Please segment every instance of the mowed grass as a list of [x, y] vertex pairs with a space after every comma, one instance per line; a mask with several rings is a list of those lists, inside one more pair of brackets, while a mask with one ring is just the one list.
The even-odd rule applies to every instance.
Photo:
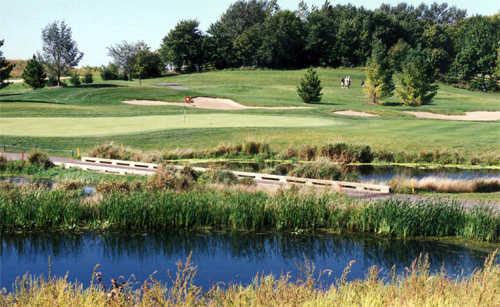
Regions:
[[117, 135], [161, 130], [180, 129], [213, 128], [268, 127], [314, 127], [338, 125], [333, 119], [301, 117], [231, 114], [222, 114], [214, 113], [208, 114], [150, 116], [116, 117], [76, 118], [55, 117], [0, 118], [0, 134], [19, 136], [48, 137], [77, 137], [96, 136]]
[[[308, 109], [219, 111], [213, 110], [187, 109], [188, 117], [202, 115], [211, 118], [216, 114], [227, 114], [231, 119], [231, 125], [185, 125], [169, 124], [159, 119], [155, 124], [143, 119], [147, 116], [174, 116], [178, 119], [183, 117], [184, 108], [171, 106], [135, 106], [123, 104], [122, 100], [143, 99], [182, 102], [184, 95], [226, 97], [247, 105], [258, 106], [304, 106], [296, 94], [296, 86], [305, 70], [284, 71], [268, 70], [238, 71], [234, 70], [189, 74], [144, 80], [141, 87], [137, 81], [130, 82], [122, 81], [99, 82], [89, 87], [31, 90], [17, 83], [0, 91], [0, 121], [15, 117], [15, 127], [0, 127], [0, 143], [53, 148], [71, 148], [80, 147], [85, 150], [103, 142], [111, 141], [145, 150], [172, 149], [179, 147], [189, 147], [195, 149], [204, 149], [223, 143], [240, 143], [247, 138], [270, 143], [277, 149], [304, 144], [325, 144], [331, 142], [343, 142], [369, 145], [376, 149], [399, 151], [447, 150], [458, 151], [466, 155], [497, 153], [500, 146], [500, 122], [467, 122], [417, 119], [401, 112], [405, 110], [427, 111], [454, 114], [470, 111], [500, 111], [500, 95], [468, 91], [441, 84], [433, 104], [416, 108], [405, 107], [397, 104], [398, 98], [387, 98], [388, 105], [371, 105], [367, 103], [360, 84], [365, 75], [362, 69], [318, 69], [324, 88], [323, 102]], [[271, 126], [259, 126], [251, 116], [273, 116], [299, 118], [294, 124], [274, 122]], [[334, 111], [347, 109], [376, 113], [378, 118], [357, 118], [334, 115]], [[349, 74], [353, 79], [353, 86], [350, 90], [339, 88], [340, 78]], [[63, 122], [70, 123], [59, 128], [44, 118], [62, 117]], [[188, 90], [179, 91], [166, 87], [163, 83], [179, 83]], [[94, 132], [87, 134], [77, 134], [81, 138], [74, 139], [75, 132], [81, 129], [72, 125], [86, 125], [85, 130]], [[113, 127], [117, 125], [127, 125], [137, 119], [139, 127]], [[102, 119], [98, 127], [91, 126], [95, 120], [81, 120], [98, 117]], [[336, 123], [331, 125], [319, 125], [315, 123], [326, 120]], [[65, 130], [57, 135], [52, 133]]]

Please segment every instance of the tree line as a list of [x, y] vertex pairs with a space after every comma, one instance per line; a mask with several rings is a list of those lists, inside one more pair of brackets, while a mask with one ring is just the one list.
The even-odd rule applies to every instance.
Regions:
[[[112, 59], [111, 63], [101, 68], [101, 75], [104, 80], [159, 77], [167, 67], [184, 72], [247, 67], [282, 69], [291, 69], [307, 67], [342, 67], [367, 66], [367, 89], [373, 91], [369, 95], [374, 102], [393, 91], [392, 74], [407, 76], [398, 81], [408, 84], [417, 82], [411, 79], [411, 74], [420, 74], [419, 78], [429, 78], [432, 82], [437, 79], [464, 87], [481, 90], [497, 90], [500, 73], [500, 15], [466, 17], [466, 11], [444, 3], [414, 6], [403, 3], [392, 6], [384, 4], [373, 10], [351, 5], [334, 5], [327, 1], [322, 5], [309, 7], [302, 1], [294, 11], [281, 9], [276, 0], [239, 0], [231, 4], [218, 20], [211, 25], [205, 33], [200, 30], [198, 20], [181, 20], [166, 34], [158, 50], [153, 50], [142, 41], [132, 43], [125, 41], [108, 47], [108, 54]], [[77, 66], [83, 55], [71, 35], [71, 28], [63, 22], [53, 22], [42, 30], [43, 50], [32, 58], [28, 72], [38, 72], [35, 77], [42, 78], [38, 64], [42, 64], [51, 84], [61, 85], [61, 76]], [[13, 67], [0, 54], [0, 86], [4, 83]], [[71, 80], [80, 80], [79, 76], [73, 75]], [[410, 61], [417, 63], [411, 68]], [[83, 80], [88, 80], [88, 73]]]
[[182, 20], [164, 38], [159, 52], [162, 60], [173, 65], [177, 70], [190, 71], [246, 67], [258, 67], [282, 69], [292, 69], [312, 66], [335, 67], [354, 67], [368, 64], [375, 45], [382, 48], [394, 70], [400, 70], [408, 55], [416, 49], [426, 55], [426, 62], [436, 70], [436, 76], [445, 81], [484, 90], [495, 89], [500, 69], [500, 15], [466, 17], [466, 11], [447, 4], [420, 5], [416, 7], [403, 3], [393, 6], [384, 4], [374, 10], [348, 5], [333, 5], [327, 0], [322, 6], [309, 8], [303, 1], [295, 11], [280, 9], [276, 1], [258, 0], [239, 1], [233, 3], [217, 21], [211, 25], [206, 33], [201, 32], [197, 20]]

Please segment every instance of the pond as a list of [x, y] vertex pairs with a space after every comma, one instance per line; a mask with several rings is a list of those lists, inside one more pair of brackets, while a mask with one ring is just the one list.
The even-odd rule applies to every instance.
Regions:
[[480, 250], [439, 241], [401, 240], [360, 236], [326, 234], [306, 235], [280, 234], [210, 233], [145, 234], [137, 235], [104, 234], [85, 233], [81, 234], [26, 234], [0, 235], [0, 288], [12, 289], [15, 278], [25, 273], [47, 276], [49, 269], [53, 276], [64, 276], [67, 272], [69, 279], [89, 284], [94, 266], [98, 264], [106, 284], [112, 278], [136, 280], [136, 286], [154, 273], [155, 278], [168, 284], [179, 260], [184, 261], [192, 252], [192, 261], [197, 267], [196, 284], [206, 289], [215, 283], [225, 285], [237, 283], [249, 284], [257, 273], [280, 275], [290, 273], [293, 278], [300, 277], [306, 262], [314, 264], [316, 277], [321, 276], [319, 285], [328, 286], [337, 280], [351, 260], [356, 260], [348, 277], [350, 280], [364, 278], [369, 267], [376, 265], [381, 269], [381, 275], [389, 277], [393, 265], [397, 274], [402, 274], [421, 253], [428, 253], [433, 274], [444, 269], [453, 278], [467, 276], [475, 269], [481, 267], [490, 250]]
[[[340, 166], [344, 180], [363, 182], [387, 183], [397, 177], [404, 177], [417, 179], [421, 179], [427, 177], [437, 177], [441, 178], [470, 180], [475, 179], [495, 179], [500, 180], [500, 170], [496, 169], [468, 169], [449, 167], [434, 168], [401, 166], [395, 165], [388, 166], [370, 165], [348, 165], [346, 166]], [[192, 166], [227, 169], [240, 171], [272, 173], [280, 175], [286, 175], [283, 173], [276, 173], [276, 168], [280, 163], [271, 161], [267, 162], [241, 161], [216, 161], [214, 162], [193, 163]], [[280, 168], [291, 170], [294, 166], [291, 164], [281, 164], [286, 167]]]

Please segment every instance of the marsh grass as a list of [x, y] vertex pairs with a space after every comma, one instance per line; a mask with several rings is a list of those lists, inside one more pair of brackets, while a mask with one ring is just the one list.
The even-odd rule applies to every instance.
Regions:
[[380, 276], [380, 270], [375, 266], [368, 269], [365, 280], [346, 281], [351, 267], [349, 265], [337, 282], [327, 288], [321, 287], [311, 272], [293, 282], [288, 274], [278, 277], [257, 275], [251, 284], [246, 286], [237, 284], [224, 287], [217, 285], [204, 292], [193, 282], [197, 268], [190, 262], [190, 256], [184, 263], [178, 262], [177, 272], [170, 286], [163, 285], [152, 277], [146, 281], [137, 289], [113, 286], [109, 289], [97, 282], [87, 288], [80, 283], [72, 283], [66, 278], [36, 278], [26, 275], [18, 280], [14, 291], [10, 293], [0, 293], [0, 306], [14, 305], [19, 306], [135, 306], [497, 306], [500, 298], [498, 287], [500, 280], [500, 266], [496, 263], [497, 252], [493, 252], [486, 260], [483, 267], [475, 271], [469, 278], [451, 279], [444, 272], [434, 275], [430, 274], [428, 257], [422, 255], [412, 262], [405, 274], [398, 276], [394, 275], [388, 280]]
[[482, 241], [498, 241], [500, 230], [500, 217], [495, 211], [481, 207], [467, 210], [452, 201], [434, 200], [423, 200], [416, 202], [401, 200], [385, 200], [368, 202], [350, 199], [336, 194], [325, 193], [301, 192], [294, 190], [281, 191], [273, 195], [259, 192], [229, 189], [199, 188], [186, 191], [162, 191], [138, 190], [125, 193], [114, 191], [105, 194], [90, 205], [82, 200], [80, 193], [75, 191], [14, 189], [0, 191], [0, 232], [27, 231], [49, 231], [79, 229], [108, 229], [134, 231], [146, 231], [195, 230], [204, 228], [251, 231], [318, 231], [326, 229], [337, 232], [362, 232], [394, 237], [433, 237], [450, 236]]
[[390, 181], [391, 187], [394, 191], [404, 193], [412, 193], [420, 191], [429, 192], [452, 193], [463, 193], [486, 192], [496, 192], [500, 191], [500, 179], [454, 179], [435, 177], [427, 177], [420, 179], [401, 177], [397, 177]]

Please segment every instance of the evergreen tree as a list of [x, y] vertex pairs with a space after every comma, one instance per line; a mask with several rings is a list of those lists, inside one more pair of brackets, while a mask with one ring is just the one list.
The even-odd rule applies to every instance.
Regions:
[[46, 81], [46, 75], [43, 64], [37, 59], [35, 55], [33, 55], [33, 58], [28, 61], [24, 70], [23, 69], [22, 77], [24, 80], [24, 82], [34, 89], [41, 88], [45, 87]]
[[366, 72], [365, 92], [367, 93], [370, 102], [375, 104], [379, 103], [380, 98], [391, 96], [394, 89], [392, 77], [393, 72], [389, 64], [388, 55], [384, 46], [381, 41], [376, 41], [372, 49], [372, 53], [367, 65]]
[[297, 89], [298, 94], [305, 103], [313, 103], [320, 102], [322, 97], [322, 89], [321, 82], [315, 70], [311, 68], [306, 71], [306, 73], [304, 77], [301, 81]]
[[432, 58], [428, 55], [430, 54], [417, 50], [410, 51], [406, 60], [402, 66], [402, 72], [399, 76], [396, 89], [397, 94], [405, 105], [414, 106], [424, 105], [430, 103], [437, 92], [438, 86], [434, 83], [437, 75], [436, 68], [431, 64]]
[[[0, 88], [4, 86], [4, 81], [8, 79], [10, 75], [10, 73], [14, 67], [14, 65], [8, 62], [3, 55], [2, 51], [0, 49]], [[4, 43], [4, 40], [0, 40], [0, 47], [2, 47]]]

